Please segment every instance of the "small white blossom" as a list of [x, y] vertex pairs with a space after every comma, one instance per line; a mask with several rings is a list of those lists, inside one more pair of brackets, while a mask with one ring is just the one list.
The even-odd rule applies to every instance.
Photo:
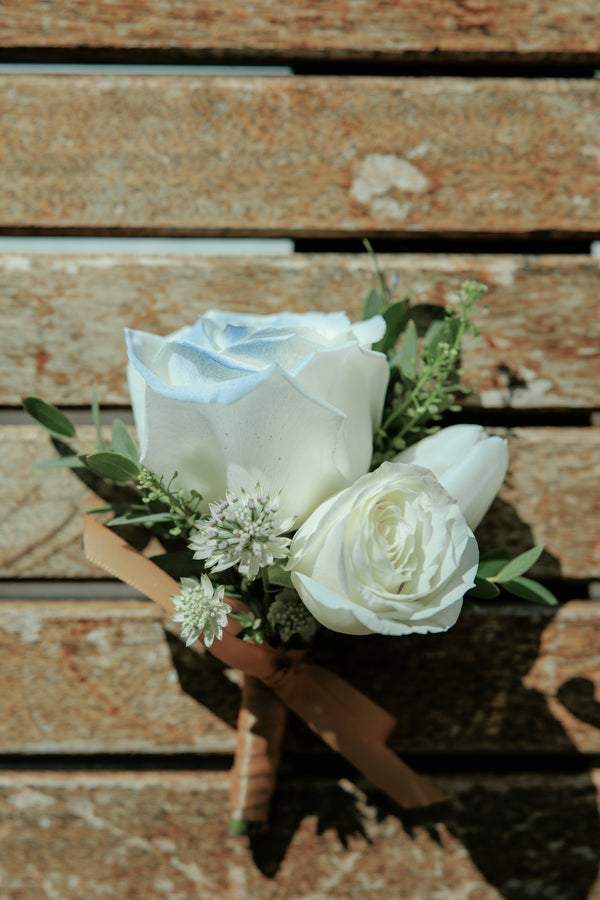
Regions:
[[186, 646], [192, 644], [203, 635], [203, 641], [206, 647], [210, 648], [215, 638], [221, 641], [223, 634], [223, 628], [227, 626], [227, 617], [232, 608], [228, 604], [223, 602], [224, 590], [223, 586], [214, 587], [207, 575], [203, 574], [200, 580], [189, 577], [183, 577], [180, 581], [181, 592], [171, 597], [177, 611], [172, 617], [173, 621], [181, 623], [181, 636], [186, 639]]
[[260, 568], [272, 565], [275, 559], [287, 558], [291, 539], [279, 536], [291, 528], [293, 519], [281, 521], [277, 518], [278, 504], [268, 496], [264, 496], [258, 484], [253, 494], [242, 490], [240, 496], [228, 491], [225, 499], [209, 505], [211, 518], [203, 522], [189, 544], [194, 551], [194, 559], [206, 559], [206, 566], [216, 573], [238, 564], [239, 572], [252, 580], [258, 575]]

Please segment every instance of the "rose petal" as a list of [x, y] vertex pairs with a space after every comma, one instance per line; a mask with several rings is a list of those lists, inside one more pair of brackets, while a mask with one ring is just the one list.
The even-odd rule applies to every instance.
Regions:
[[413, 463], [429, 468], [452, 497], [457, 500], [468, 524], [473, 530], [480, 523], [501, 487], [507, 471], [509, 458], [507, 441], [497, 436], [490, 436], [481, 426], [465, 424], [445, 428], [410, 447], [395, 458], [397, 462]]

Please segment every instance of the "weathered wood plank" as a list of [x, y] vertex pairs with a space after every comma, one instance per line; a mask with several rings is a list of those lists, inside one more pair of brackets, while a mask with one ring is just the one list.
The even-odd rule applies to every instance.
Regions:
[[303, 898], [314, 900], [366, 900], [375, 896], [383, 900], [465, 900], [522, 900], [526, 897], [599, 900], [597, 851], [599, 828], [598, 797], [600, 777], [596, 771], [579, 775], [446, 776], [435, 779], [454, 800], [446, 809], [433, 809], [411, 819], [376, 795], [365, 795], [350, 783], [328, 780], [282, 781], [270, 832], [250, 842], [227, 836], [227, 782], [225, 774], [155, 771], [146, 773], [1, 773], [0, 782], [3, 812], [2, 896], [14, 900], [42, 897], [101, 900], [106, 897], [170, 897], [182, 900]]
[[[369, 259], [365, 256], [299, 254], [282, 258], [142, 256], [60, 256], [0, 254], [0, 404], [19, 405], [22, 393], [34, 393], [66, 405], [88, 405], [94, 381], [98, 384], [103, 404], [129, 404], [124, 374], [126, 359], [122, 330], [126, 326], [167, 334], [211, 307], [267, 313], [288, 309], [299, 311], [346, 309], [352, 318], [360, 318], [363, 298], [374, 277]], [[474, 318], [482, 336], [466, 348], [464, 381], [478, 393], [469, 401], [487, 407], [547, 408], [551, 407], [596, 408], [600, 370], [600, 321], [597, 297], [600, 259], [582, 256], [434, 256], [382, 254], [379, 261], [385, 273], [398, 275], [397, 296], [417, 284], [430, 283], [413, 301], [446, 304], [462, 280], [473, 277], [488, 284], [487, 310], [481, 309]]]
[[272, 54], [305, 58], [348, 58], [412, 59], [435, 53], [437, 58], [448, 56], [520, 58], [557, 57], [576, 60], [588, 54], [595, 58], [598, 50], [595, 34], [597, 8], [591, 0], [581, 0], [568, 4], [561, 0], [528, 0], [522, 3], [494, 0], [485, 4], [465, 4], [455, 0], [401, 0], [393, 5], [381, 0], [353, 0], [315, 4], [306, 0], [289, 5], [273, 0], [219, 3], [214, 0], [199, 5], [189, 0], [157, 3], [146, 0], [96, 0], [82, 4], [69, 0], [49, 3], [42, 0], [4, 0], [0, 22], [0, 47], [120, 48], [182, 49], [220, 58], [234, 53], [257, 58]]
[[90, 229], [214, 235], [251, 234], [301, 236], [391, 235], [532, 233], [595, 234], [600, 230], [600, 183], [598, 165], [600, 82], [593, 80], [512, 79], [302, 78], [11, 75], [0, 77], [0, 167], [4, 175], [0, 189], [0, 226], [9, 229]]
[[[600, 693], [597, 659], [600, 652], [600, 603], [574, 600], [558, 610], [498, 605], [464, 613], [456, 626], [445, 634], [401, 639], [322, 634], [312, 653], [314, 659], [345, 677], [396, 716], [399, 723], [389, 743], [399, 753], [579, 754], [600, 752], [600, 705], [592, 698]], [[5, 602], [0, 603], [0, 690], [1, 753], [233, 753], [239, 691], [217, 660], [189, 649], [176, 637], [177, 629], [153, 604], [136, 601]], [[291, 719], [286, 754], [329, 752], [296, 718]], [[167, 641], [163, 626], [172, 634]]]
[[[598, 540], [598, 520], [600, 480], [600, 428], [518, 428], [509, 434], [511, 461], [508, 479], [492, 509], [477, 533], [483, 550], [507, 545], [516, 553], [542, 542], [546, 548], [534, 571], [542, 578], [597, 579], [600, 575], [600, 544]], [[36, 426], [8, 426], [0, 429], [0, 449], [2, 456], [2, 495], [4, 500], [0, 517], [0, 568], [4, 578], [99, 578], [103, 574], [83, 558], [81, 547], [81, 514], [100, 500], [78, 480], [73, 471], [63, 470], [36, 472], [29, 470], [33, 463], [52, 455], [53, 451], [46, 436]], [[81, 428], [82, 439], [93, 445], [92, 433]]]

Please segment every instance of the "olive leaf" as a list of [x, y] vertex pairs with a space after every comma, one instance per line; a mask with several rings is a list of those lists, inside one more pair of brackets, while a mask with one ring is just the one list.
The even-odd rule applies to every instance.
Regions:
[[543, 545], [539, 545], [523, 553], [504, 565], [492, 578], [494, 582], [504, 584], [524, 574], [537, 560], [540, 556], [543, 550]]
[[96, 474], [119, 483], [122, 483], [134, 480], [138, 477], [140, 470], [139, 465], [127, 457], [120, 454], [109, 451], [100, 451], [86, 455], [79, 456], [85, 464]]
[[132, 460], [133, 462], [138, 463], [140, 454], [136, 443], [125, 424], [119, 419], [114, 419], [112, 425], [112, 438], [111, 443], [113, 451]]
[[76, 436], [76, 429], [72, 422], [59, 409], [36, 396], [28, 396], [23, 399], [23, 405], [26, 411], [29, 415], [52, 435], [59, 438], [72, 438]]

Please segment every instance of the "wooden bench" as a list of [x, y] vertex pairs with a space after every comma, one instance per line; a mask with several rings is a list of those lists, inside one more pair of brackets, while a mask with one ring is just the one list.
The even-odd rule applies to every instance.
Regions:
[[[127, 898], [313, 898], [575, 900], [599, 899], [600, 622], [599, 461], [599, 260], [589, 250], [600, 234], [600, 82], [591, 76], [600, 63], [596, 4], [592, 0], [504, 2], [245, 3], [9, 1], [0, 10], [1, 59], [10, 63], [98, 63], [104, 70], [0, 71], [0, 235], [99, 238], [91, 253], [37, 252], [0, 243], [0, 431], [2, 470], [0, 650], [0, 900]], [[465, 354], [465, 381], [475, 388], [461, 416], [507, 433], [512, 463], [504, 489], [478, 534], [483, 550], [503, 544], [517, 552], [542, 541], [546, 548], [533, 573], [556, 591], [561, 604], [553, 610], [514, 601], [479, 605], [445, 635], [403, 640], [335, 637], [319, 644], [315, 655], [399, 717], [390, 745], [452, 797], [448, 809], [407, 814], [383, 798], [295, 720], [290, 725], [271, 831], [249, 842], [227, 835], [227, 770], [234, 750], [239, 678], [215, 661], [186, 650], [158, 609], [105, 578], [81, 553], [81, 512], [99, 501], [71, 472], [32, 473], [31, 464], [49, 455], [48, 441], [19, 409], [22, 394], [40, 394], [85, 421], [94, 381], [104, 407], [126, 409], [124, 325], [165, 334], [213, 306], [231, 310], [344, 309], [357, 318], [373, 272], [359, 240], [371, 238], [386, 274], [397, 273], [400, 289], [431, 280], [426, 302], [444, 304], [460, 281], [471, 276], [489, 284], [488, 309], [476, 313], [481, 337]], [[99, 241], [105, 237], [292, 238], [297, 252], [286, 255], [200, 255], [172, 250], [116, 252]], [[113, 63], [290, 65], [296, 74], [131, 73], [111, 68]]]

